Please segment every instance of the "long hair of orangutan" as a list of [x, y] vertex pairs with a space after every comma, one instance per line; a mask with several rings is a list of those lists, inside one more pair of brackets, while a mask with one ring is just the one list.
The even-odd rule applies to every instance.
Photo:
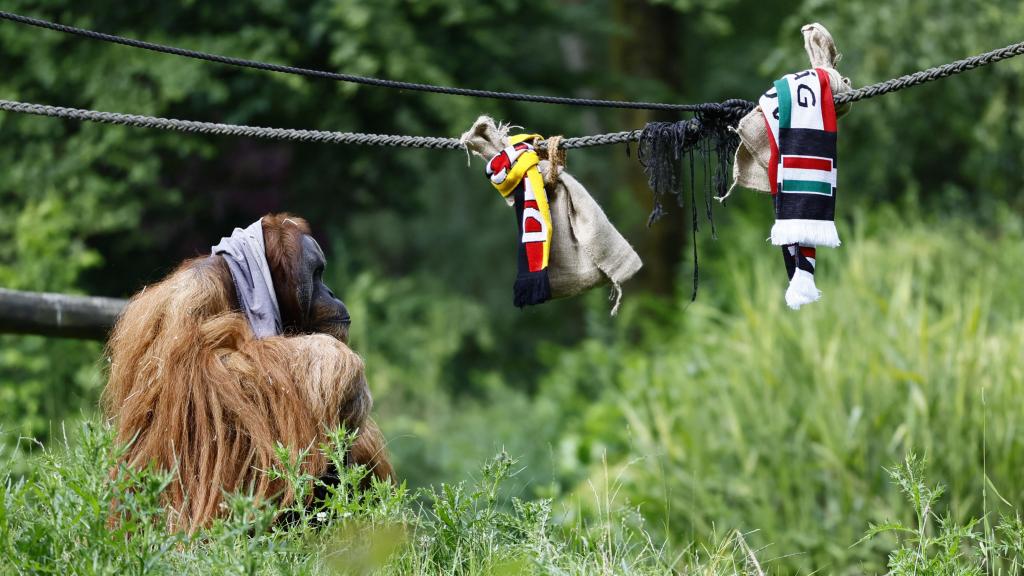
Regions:
[[372, 460], [361, 461], [352, 453], [355, 463], [380, 464], [373, 474], [388, 479], [392, 471], [382, 450], [379, 432], [367, 417], [372, 403], [364, 378], [362, 360], [343, 343], [325, 334], [255, 339], [244, 316], [234, 308], [234, 289], [228, 269], [220, 257], [202, 257], [185, 262], [165, 280], [147, 287], [132, 298], [114, 329], [108, 345], [110, 375], [101, 400], [105, 414], [116, 421], [118, 441], [128, 445], [126, 463], [137, 468], [154, 462], [159, 469], [177, 471], [164, 496], [172, 512], [169, 522], [176, 529], [195, 530], [220, 515], [223, 492], [244, 491], [261, 498], [280, 498], [289, 503], [294, 495], [282, 481], [272, 481], [266, 472], [278, 464], [274, 448], [279, 441], [293, 453], [312, 447], [304, 463], [305, 472], [320, 477], [326, 468], [326, 459], [318, 447], [327, 440], [324, 431], [343, 424], [351, 430], [366, 426], [356, 443], [361, 451], [372, 445]]

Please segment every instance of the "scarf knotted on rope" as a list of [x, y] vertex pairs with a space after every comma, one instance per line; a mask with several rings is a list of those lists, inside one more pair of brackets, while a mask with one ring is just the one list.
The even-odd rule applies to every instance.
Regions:
[[[558, 136], [547, 139], [547, 149], [535, 151], [541, 159], [536, 168], [545, 180], [544, 190], [550, 212], [551, 233], [547, 272], [552, 300], [574, 296], [599, 286], [610, 284], [611, 315], [616, 315], [622, 296], [622, 286], [643, 266], [639, 256], [613, 224], [587, 189], [564, 168], [564, 157], [559, 153]], [[496, 122], [486, 115], [479, 117], [460, 139], [468, 152], [488, 161], [513, 144], [509, 133], [510, 125]], [[509, 207], [515, 207], [514, 193], [504, 198]], [[517, 144], [534, 136], [517, 137]], [[517, 215], [517, 222], [522, 222], [522, 217]]]
[[261, 338], [282, 334], [282, 320], [265, 251], [262, 218], [244, 229], [235, 228], [231, 236], [222, 238], [220, 242], [211, 248], [211, 254], [220, 256], [227, 262], [235, 287], [239, 303], [256, 337]]
[[770, 190], [774, 200], [776, 220], [771, 233], [771, 243], [781, 246], [790, 281], [786, 296], [787, 303], [793, 310], [819, 299], [820, 293], [813, 280], [816, 263], [815, 246], [839, 247], [840, 242], [834, 221], [837, 174], [837, 138], [836, 115], [828, 72], [821, 67], [783, 76], [760, 99], [759, 104], [768, 129], [771, 152], [768, 168]]
[[[769, 193], [771, 189], [768, 176], [768, 166], [770, 158], [770, 149], [768, 132], [760, 106], [757, 106], [740, 120], [734, 131], [741, 141], [735, 152], [732, 183], [726, 193], [718, 199], [725, 200], [737, 186]], [[840, 55], [830, 32], [818, 22], [801, 27], [805, 50], [810, 62], [810, 67], [823, 69], [829, 73], [829, 82], [833, 97], [853, 90], [850, 79], [843, 76], [836, 68]], [[852, 104], [848, 103], [837, 107], [836, 112], [838, 120], [851, 111]]]
[[543, 179], [538, 169], [539, 156], [530, 142], [540, 137], [533, 134], [522, 134], [509, 137], [509, 145], [490, 159], [486, 165], [486, 173], [491, 182], [503, 197], [513, 199], [519, 232], [518, 271], [514, 286], [514, 304], [518, 307], [543, 303], [550, 299], [552, 294], [548, 271], [551, 247], [552, 230], [551, 213]]

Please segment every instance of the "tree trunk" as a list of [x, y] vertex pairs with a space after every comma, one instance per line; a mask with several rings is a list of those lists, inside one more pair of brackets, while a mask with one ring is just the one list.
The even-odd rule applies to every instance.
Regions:
[[[679, 40], [684, 22], [678, 12], [664, 5], [652, 5], [646, 0], [612, 0], [613, 19], [625, 29], [625, 33], [613, 36], [610, 51], [611, 66], [617, 76], [627, 81], [631, 78], [658, 80], [678, 94], [681, 90], [681, 80], [684, 74]], [[637, 243], [645, 265], [637, 279], [647, 290], [666, 295], [674, 295], [683, 248], [687, 246], [689, 219], [673, 200], [665, 203], [667, 214], [642, 235]], [[624, 171], [628, 175], [627, 184], [640, 204], [651, 208], [653, 200], [646, 178], [633, 156]], [[623, 110], [623, 123], [630, 127], [641, 127], [651, 121], [672, 121], [681, 119], [678, 113], [640, 110]], [[629, 99], [625, 94], [619, 94], [618, 98]]]

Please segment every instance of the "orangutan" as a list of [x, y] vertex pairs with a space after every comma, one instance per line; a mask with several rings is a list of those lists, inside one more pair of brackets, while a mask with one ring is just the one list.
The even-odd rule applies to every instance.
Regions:
[[118, 440], [127, 446], [126, 463], [141, 468], [153, 463], [160, 469], [176, 471], [165, 495], [174, 528], [193, 531], [224, 513], [222, 494], [239, 490], [284, 504], [293, 500], [288, 487], [268, 476], [267, 471], [279, 465], [274, 449], [279, 442], [294, 453], [311, 447], [304, 464], [306, 472], [320, 478], [332, 472], [318, 446], [326, 441], [325, 431], [342, 426], [359, 433], [347, 457], [351, 463], [366, 465], [377, 478], [390, 479], [392, 474], [380, 432], [369, 417], [372, 401], [360, 357], [347, 346], [349, 315], [345, 306], [323, 282], [324, 256], [303, 219], [285, 214], [270, 215], [222, 240], [209, 255], [186, 260], [164, 280], [144, 288], [131, 299], [114, 328], [108, 344], [109, 379], [102, 397], [103, 412], [115, 422]]

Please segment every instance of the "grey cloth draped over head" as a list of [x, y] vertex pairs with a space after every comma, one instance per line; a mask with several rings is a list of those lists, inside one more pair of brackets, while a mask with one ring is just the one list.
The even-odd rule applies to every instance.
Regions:
[[213, 255], [221, 255], [227, 263], [234, 282], [240, 306], [245, 314], [256, 337], [261, 338], [282, 334], [282, 320], [266, 255], [262, 223], [261, 219], [244, 229], [235, 228], [230, 237], [225, 237], [210, 250]]

